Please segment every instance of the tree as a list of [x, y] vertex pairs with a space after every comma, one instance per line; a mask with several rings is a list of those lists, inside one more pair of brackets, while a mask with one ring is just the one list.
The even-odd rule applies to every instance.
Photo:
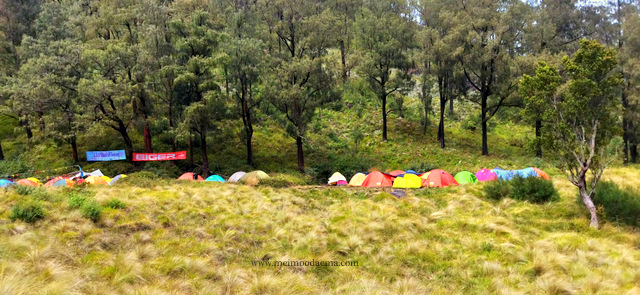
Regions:
[[409, 14], [408, 6], [403, 1], [373, 1], [366, 3], [361, 13], [356, 20], [356, 44], [361, 56], [361, 60], [358, 69], [359, 73], [368, 79], [370, 86], [382, 103], [382, 140], [386, 142], [388, 138], [387, 133], [387, 100], [388, 96], [398, 91], [403, 91], [409, 88], [411, 80], [407, 72], [410, 65], [407, 50], [412, 41], [413, 33], [411, 22], [404, 17]]
[[335, 79], [324, 66], [325, 62], [326, 51], [334, 41], [331, 25], [332, 16], [325, 10], [319, 9], [318, 4], [301, 0], [288, 1], [278, 0], [261, 2], [263, 10], [267, 16], [266, 21], [272, 33], [269, 37], [270, 58], [272, 63], [268, 78], [269, 83], [264, 91], [270, 101], [286, 118], [283, 122], [289, 135], [296, 139], [298, 169], [300, 173], [304, 173], [305, 167], [304, 161], [303, 140], [307, 130], [307, 126], [313, 117], [317, 108], [330, 104], [339, 97], [333, 92]]
[[623, 117], [623, 137], [624, 143], [623, 158], [626, 163], [638, 163], [638, 146], [640, 143], [640, 95], [638, 95], [638, 86], [640, 82], [640, 16], [637, 11], [634, 13], [629, 13], [622, 24], [622, 31], [624, 34], [620, 43], [620, 65], [624, 80], [624, 84], [622, 90], [622, 104], [624, 112]]
[[259, 24], [255, 15], [255, 6], [246, 3], [241, 9], [235, 8], [233, 12], [230, 12], [230, 18], [228, 28], [228, 32], [230, 39], [225, 48], [226, 56], [225, 68], [228, 83], [227, 89], [235, 99], [243, 124], [243, 128], [242, 137], [245, 143], [247, 151], [247, 165], [254, 167], [252, 140], [254, 131], [255, 109], [260, 103], [261, 99], [256, 99], [256, 89], [260, 80], [261, 75], [265, 66], [264, 57], [264, 45], [262, 41], [256, 37], [259, 29]]
[[497, 1], [474, 0], [457, 2], [455, 9], [460, 10], [456, 18], [458, 29], [465, 32], [463, 36], [464, 50], [459, 59], [468, 82], [478, 93], [478, 99], [472, 101], [480, 105], [481, 111], [482, 143], [482, 155], [489, 155], [487, 132], [487, 123], [503, 106], [513, 106], [518, 105], [509, 101], [513, 97], [516, 87], [514, 63], [517, 52], [517, 45], [521, 43], [521, 32], [527, 22], [526, 14], [529, 5], [517, 0], [503, 0]]
[[615, 73], [618, 61], [616, 51], [608, 48], [596, 41], [586, 39], [579, 42], [581, 47], [573, 58], [565, 57], [562, 64], [567, 77], [562, 77], [556, 68], [541, 62], [536, 70], [536, 76], [525, 75], [521, 81], [522, 92], [527, 98], [527, 106], [536, 109], [541, 105], [548, 105], [543, 117], [547, 123], [544, 127], [543, 142], [561, 170], [565, 171], [570, 182], [578, 188], [583, 202], [589, 210], [591, 217], [590, 226], [598, 228], [598, 219], [595, 206], [592, 200], [596, 186], [603, 172], [612, 159], [618, 141], [615, 136], [619, 128], [618, 122], [620, 114], [618, 106], [617, 89], [622, 83], [620, 75]]

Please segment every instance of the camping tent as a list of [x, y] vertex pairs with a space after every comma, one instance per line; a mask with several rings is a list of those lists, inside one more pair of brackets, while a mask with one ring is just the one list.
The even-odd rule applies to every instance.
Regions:
[[246, 173], [242, 171], [240, 171], [235, 173], [227, 180], [230, 182], [234, 182], [234, 183], [239, 181]]
[[205, 181], [214, 182], [219, 182], [224, 183], [225, 181], [221, 176], [217, 175], [211, 175], [213, 176], [209, 176]]
[[402, 176], [402, 175], [406, 174], [406, 172], [401, 170], [396, 170], [389, 173], [389, 174], [394, 177]]
[[498, 179], [502, 181], [507, 180], [512, 180], [515, 175], [513, 171], [509, 170], [505, 170], [498, 167], [495, 168], [491, 170], [491, 171], [495, 173], [497, 175]]
[[406, 174], [402, 177], [398, 177], [394, 180], [393, 185], [394, 188], [421, 188], [422, 186], [422, 179], [416, 175], [412, 174]]
[[537, 175], [540, 177], [547, 180], [550, 180], [550, 178], [545, 172], [540, 169], [534, 167], [530, 167], [537, 173]]
[[409, 170], [405, 171], [406, 174], [410, 174], [419, 175], [421, 174], [413, 170]]
[[351, 179], [349, 183], [350, 186], [362, 186], [362, 184], [366, 178], [366, 175], [362, 173], [356, 173]]
[[120, 180], [120, 179], [125, 178], [128, 176], [124, 174], [120, 174], [116, 176], [108, 183], [111, 185], [112, 185]]
[[426, 179], [423, 178], [423, 186], [434, 187], [444, 187], [452, 185], [458, 185], [457, 181], [455, 180], [453, 176], [447, 172], [442, 170], [437, 169], [430, 171]]
[[424, 185], [424, 180], [426, 180], [430, 174], [430, 172], [427, 172], [425, 173], [421, 175], [420, 176], [422, 180], [423, 178], [423, 187]]
[[178, 178], [178, 180], [182, 180], [197, 181], [204, 181], [204, 178], [201, 176], [194, 173], [188, 172], [189, 173], [185, 173]]
[[478, 181], [482, 182], [489, 181], [493, 181], [498, 180], [498, 176], [492, 171], [488, 169], [480, 169], [475, 175]]
[[29, 180], [36, 183], [38, 185], [42, 185], [41, 181], [38, 179], [34, 177], [29, 177], [31, 178], [26, 178]]
[[16, 182], [16, 184], [17, 184], [25, 186], [36, 186], [40, 185], [38, 183], [33, 181], [29, 179], [21, 179]]
[[0, 188], [4, 188], [6, 187], [15, 184], [12, 181], [4, 179], [0, 179]]
[[466, 171], [462, 171], [462, 172], [457, 173], [454, 178], [459, 184], [463, 184], [476, 183], [478, 182], [478, 180], [474, 174], [470, 172]]
[[523, 178], [534, 177], [538, 177], [538, 175], [534, 169], [529, 167], [530, 168], [526, 168], [518, 170], [513, 171], [515, 175], [519, 176]]
[[374, 171], [374, 172], [369, 173], [362, 184], [362, 187], [392, 187], [393, 183], [393, 177], [390, 175], [382, 173], [378, 171]]
[[86, 178], [84, 182], [95, 185], [98, 184], [105, 185], [109, 185], [109, 182], [108, 182], [103, 178], [99, 176], [90, 176]]
[[238, 182], [243, 182], [249, 184], [256, 184], [260, 182], [260, 180], [268, 179], [269, 177], [265, 172], [258, 170], [257, 171], [253, 171], [242, 176]]
[[344, 186], [348, 185], [347, 181], [345, 180], [341, 180], [337, 182], [336, 185], [339, 186]]
[[112, 180], [113, 179], [107, 176], [101, 176], [101, 178], [105, 180], [107, 183], [110, 183]]
[[80, 173], [80, 172], [76, 174], [71, 178], [78, 178], [92, 176], [104, 176], [100, 169], [97, 169], [93, 171], [88, 173]]
[[71, 187], [76, 184], [71, 180], [71, 179], [63, 177], [55, 177], [43, 185], [47, 187], [51, 187], [66, 186]]
[[338, 185], [336, 184], [340, 181], [345, 181], [346, 183], [346, 178], [340, 173], [339, 172], [335, 172], [328, 180], [327, 184], [330, 185]]

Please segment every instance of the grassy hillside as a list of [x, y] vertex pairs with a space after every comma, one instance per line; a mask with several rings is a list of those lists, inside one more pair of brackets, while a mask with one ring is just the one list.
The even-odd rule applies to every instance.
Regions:
[[[104, 294], [346, 294], [487, 294], [637, 294], [640, 290], [640, 233], [633, 228], [607, 223], [600, 231], [589, 228], [584, 209], [575, 202], [575, 189], [561, 176], [555, 176], [553, 180], [561, 195], [560, 201], [539, 205], [509, 200], [491, 201], [484, 198], [481, 185], [439, 189], [408, 190], [407, 198], [397, 199], [384, 190], [352, 188], [302, 187], [281, 189], [210, 183], [178, 183], [174, 181], [142, 181], [105, 188], [93, 187], [26, 192], [13, 189], [0, 192], [0, 294], [60, 294], [81, 293]], [[33, 225], [7, 220], [12, 205], [29, 197], [41, 201], [47, 216]], [[253, 266], [252, 261], [312, 260], [357, 261], [358, 267], [279, 267]], [[103, 210], [100, 220], [95, 223], [82, 216], [83, 210], [70, 208], [79, 198], [104, 204], [116, 197], [126, 208]], [[633, 168], [615, 168], [605, 172], [608, 179], [638, 187], [640, 172]]]

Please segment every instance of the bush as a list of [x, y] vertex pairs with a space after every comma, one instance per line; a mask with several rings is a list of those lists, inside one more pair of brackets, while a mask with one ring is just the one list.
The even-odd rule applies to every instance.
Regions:
[[14, 205], [10, 214], [9, 217], [12, 221], [19, 220], [29, 223], [33, 223], [40, 219], [45, 218], [45, 213], [42, 205], [39, 201], [32, 199], [28, 200], [28, 201]]
[[93, 221], [94, 222], [98, 222], [100, 219], [102, 211], [102, 207], [97, 203], [94, 201], [88, 201], [90, 202], [85, 202], [85, 203], [82, 207], [82, 213], [83, 217], [87, 218]]
[[125, 203], [116, 198], [111, 198], [113, 199], [108, 200], [106, 204], [107, 207], [114, 209], [123, 209], [126, 207]]
[[558, 193], [551, 181], [536, 177], [532, 177], [524, 178], [517, 176], [511, 181], [512, 190], [511, 191], [511, 198], [517, 200], [526, 200], [535, 203], [543, 203], [554, 200], [557, 200], [559, 197]]
[[[610, 220], [634, 226], [640, 226], [640, 192], [637, 191], [630, 188], [621, 188], [616, 183], [605, 181], [600, 181], [597, 186], [593, 201], [597, 208], [603, 207], [605, 216]], [[578, 194], [578, 201], [582, 204], [581, 196]]]
[[160, 179], [158, 175], [152, 172], [148, 171], [140, 171], [127, 175], [127, 177], [120, 179], [115, 185], [127, 184], [140, 187], [151, 187], [155, 185], [157, 180]]
[[30, 195], [36, 191], [37, 189], [38, 188], [33, 186], [17, 185], [12, 186], [15, 187], [16, 193], [20, 195]]
[[19, 159], [7, 159], [0, 161], [0, 175], [10, 175], [19, 174], [19, 177], [23, 177], [23, 175], [27, 175], [31, 174], [32, 170], [31, 165], [24, 162]]
[[270, 178], [261, 180], [258, 184], [260, 186], [265, 186], [277, 188], [282, 188], [287, 187], [308, 185], [312, 182], [310, 177], [301, 175], [281, 174], [274, 174]]
[[486, 183], [483, 189], [486, 197], [490, 199], [497, 200], [505, 198], [511, 198], [515, 200], [528, 201], [534, 203], [542, 203], [559, 199], [559, 195], [552, 182], [538, 177], [532, 177], [524, 178], [517, 176], [510, 181], [494, 181]]
[[72, 209], [76, 209], [81, 208], [84, 204], [86, 200], [86, 197], [82, 194], [75, 192], [71, 192], [69, 195], [68, 201], [69, 203], [69, 207]]
[[512, 188], [510, 182], [502, 181], [492, 181], [486, 183], [483, 188], [485, 195], [485, 197], [490, 199], [497, 200], [510, 197]]

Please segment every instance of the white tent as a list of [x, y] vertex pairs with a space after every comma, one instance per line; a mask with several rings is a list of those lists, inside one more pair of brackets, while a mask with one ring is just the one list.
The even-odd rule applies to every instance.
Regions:
[[71, 178], [73, 179], [78, 178], [85, 177], [85, 178], [89, 176], [96, 176], [101, 177], [105, 175], [99, 170], [101, 169], [98, 169], [91, 172], [82, 174], [80, 173], [78, 173]]
[[338, 172], [336, 172], [329, 178], [328, 183], [330, 185], [334, 185], [338, 183], [339, 181], [343, 181], [347, 182], [346, 178], [340, 173]]
[[228, 182], [234, 182], [234, 183], [239, 181], [246, 173], [242, 171], [241, 171], [234, 173], [228, 180]]

